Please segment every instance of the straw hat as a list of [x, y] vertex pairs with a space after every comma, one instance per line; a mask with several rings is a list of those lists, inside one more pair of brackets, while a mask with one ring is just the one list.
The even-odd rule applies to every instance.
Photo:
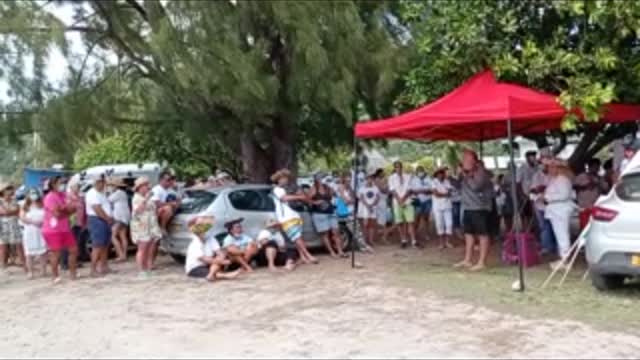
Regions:
[[111, 186], [118, 187], [125, 187], [127, 186], [123, 179], [118, 177], [112, 177], [107, 180], [107, 184]]
[[271, 180], [275, 183], [279, 181], [279, 179], [285, 177], [289, 177], [291, 176], [291, 172], [287, 169], [282, 169], [278, 171], [271, 176]]
[[15, 186], [10, 182], [1, 181], [0, 184], [0, 193], [2, 193], [9, 188], [14, 188]]
[[137, 191], [141, 186], [150, 184], [150, 180], [149, 178], [145, 176], [141, 176], [136, 179], [134, 185], [134, 191]]
[[189, 230], [196, 235], [200, 236], [206, 234], [213, 226], [215, 222], [215, 218], [211, 216], [209, 217], [198, 217], [193, 220], [189, 222]]

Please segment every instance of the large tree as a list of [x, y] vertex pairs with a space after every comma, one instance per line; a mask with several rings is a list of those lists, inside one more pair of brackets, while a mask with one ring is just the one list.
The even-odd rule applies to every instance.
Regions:
[[[54, 120], [67, 126], [57, 126], [60, 137], [70, 130], [81, 132], [83, 126], [75, 127], [81, 120], [100, 133], [121, 123], [134, 123], [160, 129], [169, 123], [191, 138], [204, 139], [227, 151], [242, 162], [244, 174], [252, 181], [265, 181], [274, 170], [283, 167], [296, 168], [296, 159], [302, 147], [329, 148], [348, 142], [351, 136], [350, 126], [356, 119], [361, 103], [374, 118], [391, 112], [392, 103], [387, 95], [398, 90], [398, 71], [404, 64], [395, 21], [387, 2], [353, 1], [173, 1], [145, 0], [96, 1], [59, 2], [74, 7], [76, 24], [63, 24], [33, 4], [14, 2], [0, 6], [3, 33], [11, 33], [14, 46], [26, 49], [20, 54], [41, 52], [55, 39], [62, 43], [60, 34], [69, 31], [80, 33], [87, 52], [101, 52], [106, 60], [90, 77], [83, 72], [88, 68], [86, 59], [73, 69], [65, 96], [52, 95], [47, 107], [58, 107], [57, 116], [42, 116], [46, 122]], [[100, 97], [96, 88], [115, 82], [114, 77], [121, 81]], [[160, 139], [165, 135], [159, 130], [155, 135]], [[108, 60], [117, 57], [117, 66]], [[130, 96], [129, 91], [137, 91], [136, 96]]]
[[[568, 108], [578, 106], [584, 110], [589, 127], [572, 117], [565, 119], [564, 133], [549, 134], [563, 138], [568, 134], [579, 134], [583, 136], [570, 162], [578, 169], [585, 159], [595, 155], [613, 140], [635, 130], [635, 124], [619, 125], [606, 125], [597, 123], [602, 114], [602, 105], [613, 100], [640, 103], [640, 44], [638, 40], [640, 33], [640, 2], [592, 1], [554, 1], [550, 0], [530, 1], [500, 0], [432, 1], [403, 1], [402, 17], [410, 29], [417, 54], [414, 65], [407, 78], [407, 89], [400, 101], [407, 106], [415, 106], [434, 99], [451, 90], [473, 74], [489, 66], [503, 79], [524, 83], [542, 90], [557, 93], [561, 104]], [[535, 138], [544, 144], [545, 136]]]

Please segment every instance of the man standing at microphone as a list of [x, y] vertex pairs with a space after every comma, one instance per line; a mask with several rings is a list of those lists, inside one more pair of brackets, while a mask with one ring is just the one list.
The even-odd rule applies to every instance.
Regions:
[[[488, 255], [490, 243], [489, 219], [492, 206], [493, 187], [489, 173], [479, 164], [479, 160], [477, 154], [470, 150], [463, 151], [462, 164], [461, 201], [464, 210], [463, 223], [465, 243], [465, 256], [463, 261], [454, 266], [458, 268], [468, 268], [472, 271], [483, 271], [486, 267], [486, 260]], [[473, 265], [472, 261], [473, 251], [477, 240], [480, 245], [480, 254], [477, 264]]]

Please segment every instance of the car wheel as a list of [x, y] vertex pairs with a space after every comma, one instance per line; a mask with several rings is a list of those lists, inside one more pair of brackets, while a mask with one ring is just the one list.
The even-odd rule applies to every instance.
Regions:
[[601, 291], [605, 291], [612, 290], [622, 287], [624, 283], [625, 276], [621, 275], [606, 275], [598, 274], [592, 271], [590, 274], [592, 281], [593, 286], [597, 289]]
[[184, 265], [186, 261], [186, 257], [180, 254], [175, 254], [173, 253], [169, 255], [171, 256], [173, 260], [182, 265]]

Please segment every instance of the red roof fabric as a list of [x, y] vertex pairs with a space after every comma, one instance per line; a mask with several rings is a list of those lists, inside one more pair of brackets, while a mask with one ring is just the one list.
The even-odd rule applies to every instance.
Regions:
[[[539, 133], [547, 130], [560, 129], [562, 120], [567, 112], [557, 101], [555, 95], [540, 92], [523, 86], [497, 81], [492, 71], [488, 70], [474, 76], [458, 88], [434, 102], [392, 118], [374, 121], [357, 123], [355, 127], [355, 136], [361, 138], [384, 138], [407, 139], [472, 141], [480, 141], [507, 137], [507, 120], [512, 119], [513, 135], [522, 135]], [[607, 107], [604, 117], [601, 121], [612, 122], [634, 121], [640, 119], [640, 105], [611, 104]]]

